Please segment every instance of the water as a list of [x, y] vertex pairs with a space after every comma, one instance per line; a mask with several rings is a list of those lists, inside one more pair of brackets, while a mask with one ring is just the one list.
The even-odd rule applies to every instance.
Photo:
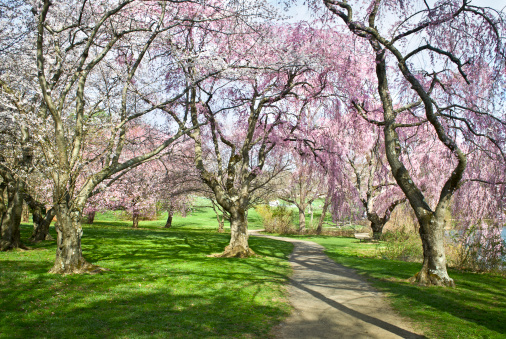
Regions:
[[506, 228], [505, 226], [502, 230], [501, 234], [502, 238], [502, 239], [506, 241]]

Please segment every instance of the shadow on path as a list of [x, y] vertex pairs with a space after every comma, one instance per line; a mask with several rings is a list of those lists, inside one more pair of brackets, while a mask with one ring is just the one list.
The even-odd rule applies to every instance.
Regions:
[[277, 337], [287, 339], [305, 338], [309, 339], [314, 338], [426, 338], [414, 332], [410, 323], [403, 319], [392, 310], [381, 293], [372, 288], [364, 279], [353, 271], [332, 261], [323, 253], [323, 247], [315, 243], [288, 238], [268, 236], [260, 234], [256, 230], [249, 233], [255, 236], [264, 237], [291, 242], [295, 245], [290, 261], [294, 271], [289, 288], [290, 300], [294, 310], [289, 318], [277, 327], [274, 333]]

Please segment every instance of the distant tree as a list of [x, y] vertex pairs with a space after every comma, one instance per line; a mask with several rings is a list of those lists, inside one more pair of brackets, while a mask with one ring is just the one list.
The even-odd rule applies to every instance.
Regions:
[[299, 218], [299, 233], [304, 233], [306, 229], [306, 211], [311, 204], [317, 199], [326, 197], [327, 190], [325, 188], [328, 184], [323, 169], [317, 162], [312, 153], [305, 153], [295, 147], [290, 153], [292, 161], [291, 160], [292, 169], [289, 175], [285, 177], [286, 182], [280, 187], [279, 194], [279, 198], [296, 206], [298, 210]]

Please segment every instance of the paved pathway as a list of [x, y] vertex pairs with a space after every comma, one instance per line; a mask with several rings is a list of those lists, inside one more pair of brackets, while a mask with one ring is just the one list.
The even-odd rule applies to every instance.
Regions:
[[324, 254], [322, 246], [312, 242], [263, 235], [254, 230], [249, 233], [257, 236], [292, 242], [295, 246], [290, 261], [294, 270], [289, 289], [289, 297], [294, 310], [289, 318], [275, 329], [279, 338], [286, 339], [305, 338], [303, 339], [323, 338], [425, 338], [414, 332], [409, 323], [398, 315], [390, 308], [380, 292], [374, 289], [352, 270], [335, 263]]

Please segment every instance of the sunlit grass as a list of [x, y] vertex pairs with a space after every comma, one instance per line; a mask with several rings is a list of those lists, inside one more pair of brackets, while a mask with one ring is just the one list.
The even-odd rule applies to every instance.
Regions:
[[[250, 245], [259, 257], [246, 259], [219, 259], [206, 256], [221, 251], [228, 244], [229, 235], [215, 233], [216, 225], [204, 224], [211, 215], [201, 214], [202, 219], [195, 221], [194, 216], [175, 221], [173, 229], [161, 229], [166, 220], [141, 222], [138, 230], [131, 229], [130, 221], [111, 220], [110, 215], [98, 215], [95, 225], [84, 225], [83, 252], [86, 260], [111, 270], [97, 275], [73, 275], [63, 276], [46, 274], [54, 262], [55, 242], [45, 242], [33, 246], [31, 251], [0, 252], [0, 337], [5, 338], [246, 338], [267, 338], [271, 328], [290, 312], [283, 289], [290, 271], [287, 258], [292, 249], [292, 244], [272, 240], [250, 238]], [[30, 225], [22, 225], [22, 239], [28, 238], [31, 231]]]

